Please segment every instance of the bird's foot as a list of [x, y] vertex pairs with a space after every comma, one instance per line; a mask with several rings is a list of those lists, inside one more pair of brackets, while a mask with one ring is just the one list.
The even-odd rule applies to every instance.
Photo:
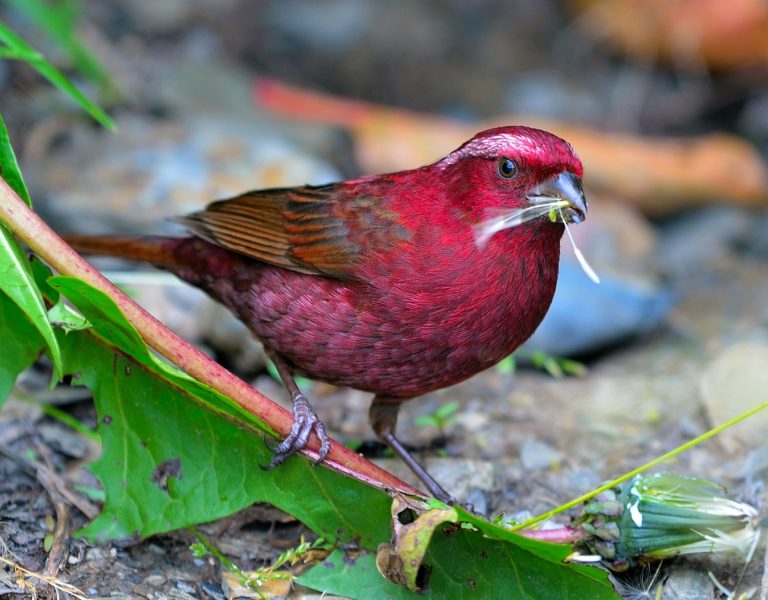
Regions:
[[267, 467], [262, 467], [266, 470], [270, 470], [280, 465], [289, 457], [305, 448], [313, 431], [314, 431], [321, 443], [318, 457], [315, 461], [315, 465], [321, 463], [326, 457], [330, 449], [330, 441], [324, 425], [307, 399], [300, 391], [292, 396], [294, 421], [287, 437], [279, 444], [270, 448], [274, 454], [270, 463]]

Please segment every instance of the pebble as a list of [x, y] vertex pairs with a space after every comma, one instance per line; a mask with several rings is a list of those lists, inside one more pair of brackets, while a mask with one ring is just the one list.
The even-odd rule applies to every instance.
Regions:
[[[28, 185], [50, 224], [57, 228], [80, 233], [145, 233], [181, 230], [164, 222], [165, 218], [197, 210], [213, 200], [238, 194], [250, 189], [329, 182], [338, 178], [338, 173], [327, 164], [307, 154], [285, 137], [248, 120], [208, 116], [203, 113], [173, 121], [127, 116], [117, 121], [121, 134], [119, 139], [105, 132], [77, 129], [68, 132], [64, 149], [40, 142], [35, 146], [39, 168], [29, 172]], [[109, 190], [109, 198], [104, 198], [104, 190]]]
[[725, 206], [719, 206], [699, 209], [687, 212], [674, 219], [670, 219], [661, 224], [660, 243], [658, 247], [658, 263], [665, 273], [674, 278], [681, 278], [684, 282], [684, 276], [693, 271], [710, 270], [711, 266], [724, 258], [730, 251], [730, 247], [738, 241], [748, 238], [752, 216], [747, 211]]
[[579, 267], [567, 262], [562, 262], [557, 289], [549, 311], [542, 323], [523, 348], [529, 351], [540, 351], [559, 356], [576, 356], [597, 351], [634, 337], [651, 332], [661, 326], [675, 303], [675, 296], [663, 286], [649, 282], [629, 281], [616, 278], [603, 278], [599, 285], [592, 283]]
[[523, 444], [520, 450], [520, 460], [522, 465], [525, 470], [529, 471], [557, 469], [562, 461], [563, 455], [557, 450], [548, 444], [532, 438], [528, 438]]
[[144, 584], [151, 587], [157, 588], [165, 584], [167, 580], [165, 576], [157, 574], [153, 574], [145, 578], [143, 581]]
[[[458, 458], [450, 458], [430, 457], [423, 461], [424, 466], [440, 485], [461, 501], [466, 501], [472, 494], [476, 495], [479, 490], [491, 490], [496, 489], [496, 478], [494, 464], [488, 461]], [[372, 461], [382, 468], [386, 469], [405, 481], [421, 489], [423, 486], [403, 462], [393, 458], [383, 458]]]
[[319, 3], [308, 0], [285, 0], [277, 4], [269, 4], [265, 12], [264, 19], [270, 26], [298, 44], [313, 47], [313, 52], [328, 53], [342, 52], [357, 42], [369, 33], [369, 29], [376, 25], [373, 21], [374, 12], [372, 3], [358, 0], [329, 0]]
[[610, 198], [599, 196], [590, 199], [590, 213], [584, 223], [569, 228], [576, 245], [602, 280], [598, 285], [590, 280], [576, 261], [573, 247], [567, 235], [563, 237], [561, 248], [562, 257], [558, 284], [552, 304], [542, 323], [524, 348], [530, 351], [541, 351], [560, 356], [577, 356], [596, 352], [659, 329], [665, 321], [676, 300], [669, 288], [658, 280], [654, 263], [658, 241], [655, 231], [646, 218], [635, 209]]
[[[120, 139], [98, 130], [75, 129], [70, 135], [68, 151], [45, 149], [45, 144], [37, 144], [41, 168], [31, 171], [30, 186], [46, 218], [56, 229], [86, 233], [182, 233], [181, 228], [166, 223], [165, 217], [194, 211], [215, 199], [258, 188], [323, 182], [337, 179], [337, 173], [327, 164], [306, 153], [282, 135], [271, 133], [252, 121], [211, 117], [198, 113], [191, 124], [181, 118], [177, 121], [154, 121], [139, 117], [126, 117], [120, 120]], [[180, 283], [174, 277], [152, 271], [140, 274], [117, 271], [113, 278], [116, 283], [123, 283], [135, 294], [137, 301], [168, 326], [186, 339], [209, 342], [243, 372], [255, 371], [265, 363], [262, 348], [241, 323], [200, 291]], [[101, 268], [124, 268], [122, 263], [113, 259], [97, 261]], [[109, 198], [104, 199], [104, 189], [110, 189]]]
[[99, 547], [90, 548], [86, 551], [85, 558], [88, 561], [99, 561], [107, 559], [107, 552], [103, 549]]
[[[703, 403], [712, 426], [718, 425], [758, 405], [767, 401], [766, 394], [768, 387], [768, 343], [744, 342], [732, 346], [722, 351], [705, 370], [701, 377], [701, 387]], [[717, 438], [726, 450], [734, 452], [745, 447], [750, 448], [759, 446], [765, 443], [765, 433], [768, 428], [768, 415], [765, 411], [755, 415], [719, 434]]]
[[712, 582], [705, 571], [697, 570], [684, 566], [672, 567], [671, 572], [664, 583], [662, 600], [714, 600], [714, 586]]

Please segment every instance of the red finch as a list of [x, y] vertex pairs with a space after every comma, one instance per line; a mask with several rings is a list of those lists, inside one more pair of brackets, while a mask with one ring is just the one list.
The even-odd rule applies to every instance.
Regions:
[[444, 158], [422, 168], [323, 185], [253, 191], [211, 205], [179, 220], [192, 232], [190, 237], [68, 237], [78, 251], [152, 262], [203, 290], [233, 311], [264, 344], [292, 397], [294, 421], [290, 435], [276, 447], [271, 468], [305, 446], [313, 430], [322, 443], [320, 461], [330, 448], [324, 426], [292, 377], [294, 373], [375, 393], [369, 419], [375, 434], [401, 457], [440, 501], [454, 501], [419, 464], [395, 436], [397, 413], [401, 402], [459, 382], [507, 357], [532, 334], [548, 310], [557, 282], [560, 242], [565, 222], [580, 223], [588, 210], [581, 184], [582, 166], [569, 143], [545, 131], [510, 125], [481, 132]]

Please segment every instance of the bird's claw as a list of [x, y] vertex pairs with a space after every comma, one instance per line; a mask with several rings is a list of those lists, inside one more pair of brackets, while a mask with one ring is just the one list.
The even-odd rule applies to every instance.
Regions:
[[270, 470], [280, 465], [289, 457], [305, 448], [313, 431], [314, 431], [321, 443], [318, 458], [314, 461], [315, 466], [324, 460], [330, 450], [330, 440], [326, 432], [325, 426], [319, 418], [307, 399], [303, 394], [297, 392], [292, 399], [294, 420], [288, 436], [281, 442], [274, 446], [268, 446], [274, 454], [270, 463], [264, 470]]

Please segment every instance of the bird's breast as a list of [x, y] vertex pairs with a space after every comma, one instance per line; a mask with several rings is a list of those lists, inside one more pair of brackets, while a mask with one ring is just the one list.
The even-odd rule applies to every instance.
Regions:
[[231, 308], [267, 347], [288, 359], [299, 371], [320, 380], [395, 397], [407, 398], [457, 383], [503, 359], [532, 334], [549, 307], [557, 278], [557, 253], [528, 252], [494, 261], [457, 261], [457, 254], [441, 249], [427, 258], [393, 260], [353, 282], [294, 272], [230, 253], [225, 254], [228, 278], [200, 276], [206, 269], [187, 270], [178, 273]]

